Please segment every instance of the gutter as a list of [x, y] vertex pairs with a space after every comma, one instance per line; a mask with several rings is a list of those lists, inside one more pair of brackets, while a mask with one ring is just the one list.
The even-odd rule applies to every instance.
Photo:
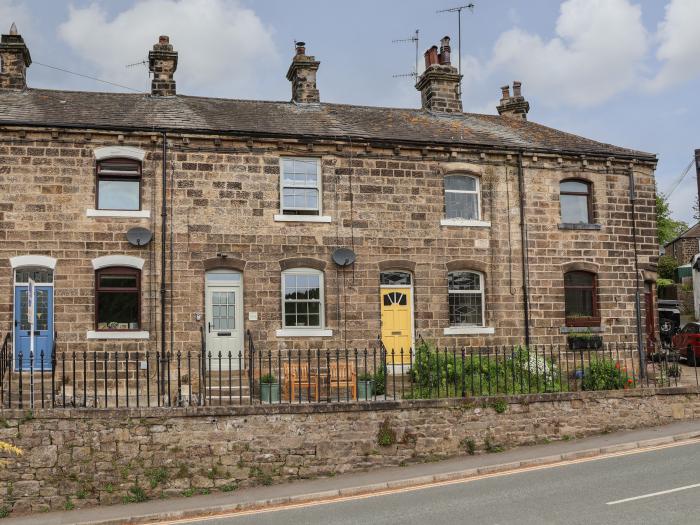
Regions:
[[528, 250], [527, 227], [525, 219], [525, 206], [526, 202], [524, 178], [523, 159], [523, 151], [518, 152], [518, 160], [517, 164], [518, 172], [518, 181], [520, 201], [519, 205], [520, 209], [521, 236], [522, 276], [523, 309], [524, 315], [525, 341], [526, 347], [529, 348], [530, 344], [529, 293], [529, 269]]

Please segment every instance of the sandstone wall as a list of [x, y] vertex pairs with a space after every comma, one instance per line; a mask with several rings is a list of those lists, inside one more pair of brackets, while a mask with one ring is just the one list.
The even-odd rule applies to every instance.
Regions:
[[[524, 337], [520, 212], [516, 154], [463, 148], [427, 147], [422, 149], [328, 139], [317, 143], [176, 135], [170, 136], [168, 179], [172, 178], [172, 211], [174, 264], [172, 293], [175, 351], [199, 349], [199, 326], [194, 314], [204, 311], [204, 268], [222, 252], [244, 263], [244, 319], [259, 349], [362, 347], [372, 345], [380, 331], [379, 273], [386, 266], [414, 271], [415, 333], [444, 345], [477, 346], [521, 343]], [[55, 327], [59, 333], [59, 351], [157, 349], [159, 337], [161, 146], [159, 135], [58, 130], [24, 130], [9, 128], [0, 130], [0, 335], [12, 329], [12, 273], [7, 259], [15, 255], [40, 254], [57, 257], [55, 288]], [[606, 342], [634, 341], [634, 261], [628, 181], [629, 161], [549, 155], [526, 155], [524, 161], [532, 332], [534, 343], [565, 343], [563, 264], [582, 260], [598, 268], [602, 333]], [[142, 323], [151, 340], [87, 341], [86, 332], [94, 328], [94, 274], [90, 259], [115, 254], [135, 255], [146, 260], [142, 276]], [[278, 338], [274, 332], [281, 327], [280, 260], [309, 257], [325, 264], [326, 326], [333, 330], [333, 338]], [[87, 217], [86, 209], [95, 207], [95, 147], [124, 144], [145, 149], [142, 207], [151, 211], [150, 219]], [[323, 214], [331, 216], [331, 224], [275, 222], [273, 216], [279, 213], [279, 159], [290, 154], [320, 157], [323, 174]], [[494, 328], [494, 335], [443, 335], [448, 324], [447, 273], [449, 264], [484, 271], [486, 284], [486, 326]], [[446, 168], [468, 162], [481, 176], [483, 218], [491, 227], [440, 226], [444, 213], [443, 179]], [[600, 230], [561, 230], [558, 181], [573, 177], [588, 179], [593, 185], [593, 216]], [[643, 268], [654, 262], [656, 256], [653, 165], [635, 163], [639, 260]], [[338, 272], [330, 257], [337, 246], [352, 246], [359, 256], [352, 270]], [[142, 225], [154, 231], [154, 241], [146, 248], [131, 247], [124, 238], [127, 229]], [[248, 312], [258, 312], [258, 320], [248, 320]]]
[[176, 496], [348, 472], [431, 460], [465, 453], [471, 440], [478, 451], [577, 437], [623, 429], [657, 425], [681, 419], [694, 419], [700, 412], [699, 390], [692, 388], [671, 388], [667, 389], [535, 395], [496, 399], [481, 399], [386, 402], [363, 404], [296, 405], [171, 409], [70, 410], [0, 411], [0, 438], [24, 448], [27, 453], [0, 472], [0, 506], [12, 507], [16, 512], [64, 508], [67, 502], [77, 506], [118, 503], [142, 490], [150, 497]]

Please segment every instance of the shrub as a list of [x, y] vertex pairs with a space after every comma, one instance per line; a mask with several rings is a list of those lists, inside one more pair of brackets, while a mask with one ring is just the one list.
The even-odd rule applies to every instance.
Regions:
[[462, 440], [462, 444], [465, 448], [468, 454], [470, 455], [474, 455], [476, 451], [476, 444], [474, 439], [470, 438], [466, 438]]
[[168, 474], [166, 469], [162, 467], [151, 469], [146, 471], [146, 476], [148, 477], [150, 484], [150, 488], [154, 489], [161, 483], [166, 481], [168, 477]]
[[583, 390], [613, 390], [627, 388], [633, 385], [633, 379], [628, 376], [627, 369], [618, 361], [601, 358], [595, 358], [591, 360], [589, 367], [584, 370], [582, 385]]
[[277, 381], [276, 377], [272, 374], [265, 374], [260, 377], [260, 383], [263, 384], [273, 384], [277, 383]]
[[665, 279], [674, 280], [674, 273], [679, 264], [677, 260], [671, 256], [667, 255], [659, 256], [658, 263], [658, 274], [660, 278]]
[[[23, 454], [23, 451], [19, 448], [9, 443], [3, 442], [5, 441], [0, 441], [0, 453], [4, 453], [19, 456]], [[0, 468], [4, 467], [9, 461], [0, 458]]]
[[129, 488], [129, 494], [123, 498], [124, 503], [135, 503], [147, 501], [148, 497], [144, 489], [138, 485], [135, 485]]
[[379, 429], [377, 436], [377, 442], [379, 446], [386, 447], [390, 446], [396, 443], [396, 433], [391, 427], [388, 420], [384, 420]]
[[508, 403], [504, 400], [503, 399], [499, 399], [492, 402], [491, 405], [497, 413], [501, 414], [505, 412], [506, 411], [508, 407]]
[[384, 395], [386, 390], [386, 372], [384, 367], [380, 367], [373, 375], [374, 385], [374, 395]]

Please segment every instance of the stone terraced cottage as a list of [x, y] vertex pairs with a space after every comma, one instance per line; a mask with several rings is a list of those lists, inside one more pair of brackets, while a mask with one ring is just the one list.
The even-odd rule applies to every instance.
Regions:
[[194, 97], [176, 93], [177, 53], [164, 35], [148, 54], [153, 88], [146, 94], [77, 92], [30, 88], [25, 79], [31, 56], [22, 37], [13, 29], [0, 44], [0, 336], [11, 332], [14, 350], [28, 352], [27, 289], [29, 279], [36, 281], [36, 350], [50, 354], [57, 333], [56, 352], [198, 350], [202, 333], [211, 351], [246, 351], [246, 330], [257, 348], [275, 351], [291, 348], [364, 348], [376, 345], [378, 336], [392, 349], [412, 347], [419, 336], [442, 345], [476, 347], [521, 343], [564, 344], [568, 333], [585, 330], [600, 334], [605, 342], [637, 341], [636, 291], [642, 294], [641, 332], [653, 338], [653, 297], [656, 263], [654, 155], [597, 142], [531, 122], [519, 81], [503, 88], [497, 116], [463, 113], [458, 72], [450, 63], [449, 38], [425, 52], [426, 68], [416, 83], [422, 107], [414, 109], [356, 106], [322, 101], [316, 81], [319, 63], [299, 42], [286, 76], [291, 83], [291, 100], [281, 102]]

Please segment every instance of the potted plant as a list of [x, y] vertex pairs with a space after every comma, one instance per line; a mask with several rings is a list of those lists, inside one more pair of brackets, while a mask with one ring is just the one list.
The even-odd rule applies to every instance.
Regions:
[[570, 350], [597, 349], [602, 348], [603, 344], [602, 337], [599, 335], [595, 335], [588, 331], [580, 332], [572, 333], [567, 336], [567, 342]]
[[266, 374], [260, 377], [260, 398], [263, 403], [276, 403], [280, 402], [280, 385], [276, 378], [273, 374]]
[[362, 373], [357, 376], [357, 392], [358, 400], [369, 400], [373, 397], [374, 383], [374, 375], [370, 373]]

